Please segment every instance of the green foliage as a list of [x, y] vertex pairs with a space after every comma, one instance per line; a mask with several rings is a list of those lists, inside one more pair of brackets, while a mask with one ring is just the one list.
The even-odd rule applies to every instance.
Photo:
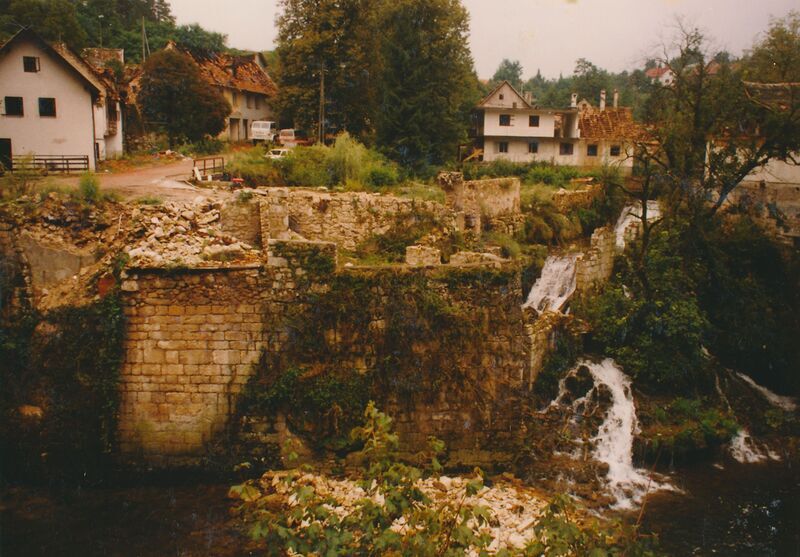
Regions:
[[597, 351], [614, 357], [621, 366], [641, 384], [657, 389], [678, 392], [706, 385], [708, 380], [700, 345], [709, 324], [696, 299], [696, 283], [686, 270], [684, 262], [678, 252], [678, 232], [663, 230], [655, 235], [644, 269], [646, 282], [626, 263], [597, 297], [581, 301], [576, 309], [577, 314], [587, 319], [592, 325], [591, 340]]
[[425, 174], [432, 165], [440, 165], [455, 158], [458, 144], [465, 141], [470, 112], [479, 98], [478, 85], [468, 44], [469, 27], [467, 11], [459, 0], [401, 0], [385, 4], [380, 24], [382, 72], [379, 81], [380, 110], [375, 114], [376, 143], [394, 160], [419, 173]]
[[523, 79], [522, 75], [523, 69], [521, 63], [517, 60], [514, 61], [504, 58], [501, 62], [494, 74], [491, 81], [491, 86], [497, 86], [503, 81], [507, 81], [520, 92], [522, 91]]
[[198, 156], [213, 155], [221, 153], [225, 149], [226, 143], [219, 139], [206, 137], [192, 143], [184, 144], [178, 147], [177, 151], [186, 156]]
[[495, 232], [484, 235], [484, 242], [501, 247], [502, 253], [502, 257], [517, 259], [522, 253], [522, 248], [516, 240], [508, 235]]
[[539, 540], [528, 545], [522, 553], [527, 556], [566, 557], [576, 556], [601, 557], [612, 555], [619, 555], [647, 557], [659, 555], [655, 548], [657, 541], [644, 539], [638, 534], [636, 527], [629, 527], [619, 521], [603, 524], [597, 521], [580, 524], [573, 519], [576, 508], [574, 502], [566, 495], [557, 495], [548, 506], [544, 516], [533, 526]]
[[560, 381], [568, 371], [574, 367], [583, 349], [581, 336], [569, 328], [562, 328], [557, 332], [554, 349], [547, 354], [541, 370], [536, 378], [534, 393], [537, 401], [540, 406], [546, 405], [557, 397]]
[[364, 189], [377, 190], [396, 184], [399, 180], [399, 173], [395, 165], [387, 160], [375, 150], [368, 149], [345, 133], [338, 135], [332, 147], [317, 144], [309, 147], [296, 147], [283, 159], [271, 160], [264, 157], [261, 149], [254, 149], [237, 154], [227, 167], [231, 174], [241, 177], [250, 185], [278, 184], [307, 187], [343, 187], [353, 190]]
[[800, 392], [800, 379], [795, 371], [800, 368], [800, 347], [796, 338], [800, 325], [800, 295], [796, 286], [800, 283], [800, 259], [795, 252], [783, 250], [767, 238], [757, 225], [747, 217], [735, 217], [721, 221], [715, 219], [701, 229], [687, 232], [681, 248], [697, 284], [698, 302], [711, 323], [707, 335], [707, 347], [724, 365], [744, 372], [761, 382], [781, 391]]
[[744, 71], [747, 79], [767, 83], [775, 83], [800, 82], [800, 11], [791, 11], [782, 19], [771, 19], [769, 30], [755, 44], [753, 48], [744, 59]]
[[[430, 464], [422, 469], [403, 463], [397, 456], [398, 438], [392, 431], [392, 418], [380, 412], [371, 401], [363, 414], [363, 425], [352, 430], [352, 439], [363, 447], [364, 468], [360, 470], [358, 484], [366, 493], [343, 516], [334, 511], [339, 504], [334, 498], [322, 494], [297, 470], [276, 478], [288, 488], [289, 496], [286, 500], [273, 491], [274, 482], [248, 482], [231, 488], [230, 495], [240, 502], [235, 511], [249, 530], [250, 536], [267, 555], [283, 555], [288, 551], [309, 555], [345, 556], [359, 555], [447, 556], [486, 555], [493, 538], [482, 530], [494, 519], [489, 509], [466, 501], [484, 488], [482, 472], [477, 470], [458, 498], [435, 504], [418, 486], [418, 480], [429, 474], [438, 474], [442, 468], [437, 456], [444, 451], [444, 444], [434, 438], [430, 439], [427, 454]], [[511, 556], [629, 555], [642, 557], [655, 555], [649, 544], [643, 543], [635, 528], [626, 527], [620, 523], [580, 522], [574, 517], [579, 513], [567, 496], [558, 496], [550, 504], [545, 514], [534, 526], [538, 541], [532, 542], [522, 550], [503, 549], [496, 555]]]
[[[427, 400], [436, 395], [443, 385], [460, 385], [465, 392], [480, 388], [470, 378], [470, 372], [480, 363], [482, 338], [487, 318], [480, 312], [468, 311], [455, 294], [444, 295], [443, 287], [420, 273], [398, 273], [392, 269], [337, 274], [332, 277], [329, 290], [324, 293], [309, 293], [303, 304], [280, 325], [289, 337], [285, 347], [279, 355], [262, 358], [242, 399], [242, 411], [260, 410], [271, 416], [280, 407], [297, 429], [317, 443], [329, 442], [327, 437], [335, 435], [332, 428], [332, 400], [340, 407], [335, 413], [338, 424], [352, 424], [368, 397], [382, 400], [391, 394], [404, 404]], [[446, 275], [455, 284], [459, 281], [490, 286], [508, 283], [510, 277], [495, 270], [476, 270], [463, 279], [458, 272]], [[486, 293], [484, 303], [488, 304], [492, 294]], [[362, 362], [357, 373], [354, 362]], [[342, 439], [330, 441], [338, 447]]]
[[98, 178], [92, 173], [86, 173], [81, 176], [79, 183], [79, 192], [81, 200], [89, 204], [96, 204], [100, 199], [100, 188]]
[[[118, 374], [123, 355], [124, 319], [121, 303], [117, 296], [111, 295], [87, 306], [60, 309], [44, 315], [26, 313], [0, 325], [0, 402], [3, 419], [14, 426], [5, 429], [0, 437], [4, 454], [15, 456], [8, 459], [6, 472], [12, 475], [33, 478], [46, 473], [53, 477], [64, 476], [80, 481], [99, 474], [114, 445], [119, 398]], [[33, 405], [43, 409], [42, 421], [31, 431], [31, 424], [22, 422], [16, 410], [19, 405]]]
[[654, 422], [645, 426], [643, 436], [647, 446], [646, 451], [651, 458], [655, 458], [660, 451], [667, 450], [673, 458], [720, 446], [727, 441], [741, 428], [729, 411], [718, 407], [714, 400], [707, 398], [676, 398], [666, 405], [660, 400], [644, 404], [642, 408], [642, 417], [644, 422]]
[[182, 140], [199, 141], [208, 136], [217, 136], [224, 128], [226, 119], [232, 108], [217, 89], [209, 87], [200, 74], [199, 68], [189, 57], [175, 50], [163, 50], [150, 57], [144, 65], [140, 91], [138, 97], [144, 117], [164, 130], [168, 137], [172, 148]]
[[326, 134], [347, 130], [363, 141], [372, 134], [370, 122], [376, 114], [378, 103], [376, 85], [380, 70], [379, 44], [382, 35], [378, 30], [378, 3], [371, 0], [350, 0], [343, 2], [328, 0], [281, 0], [277, 23], [278, 31], [276, 52], [278, 60], [275, 73], [278, 83], [278, 110], [284, 121], [296, 123], [299, 127], [310, 131], [318, 129], [321, 85], [323, 78], [328, 120]]
[[30, 26], [34, 31], [45, 39], [52, 42], [63, 41], [75, 48], [87, 47], [88, 41], [88, 36], [79, 21], [74, 3], [67, 0], [14, 0], [7, 4], [8, 16], [11, 21], [19, 25]]
[[406, 217], [398, 217], [394, 225], [383, 234], [372, 235], [359, 244], [356, 248], [356, 255], [362, 259], [374, 259], [379, 258], [388, 262], [400, 263], [405, 260], [406, 247], [416, 244], [420, 239], [434, 231], [438, 226], [438, 222], [432, 214], [425, 212], [418, 212]]

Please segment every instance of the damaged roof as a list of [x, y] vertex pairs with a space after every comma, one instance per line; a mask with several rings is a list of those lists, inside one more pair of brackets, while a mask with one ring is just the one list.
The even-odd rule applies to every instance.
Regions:
[[177, 50], [193, 59], [199, 67], [203, 79], [211, 85], [259, 94], [272, 97], [277, 93], [277, 87], [265, 70], [256, 62], [255, 55], [245, 56], [236, 56], [228, 54], [219, 54], [215, 53], [199, 54], [180, 47], [171, 41], [166, 48]]
[[628, 107], [608, 108], [601, 110], [590, 105], [579, 111], [578, 120], [578, 125], [581, 133], [580, 137], [588, 139], [629, 140], [640, 139], [644, 134], [644, 129], [634, 121], [632, 109]]

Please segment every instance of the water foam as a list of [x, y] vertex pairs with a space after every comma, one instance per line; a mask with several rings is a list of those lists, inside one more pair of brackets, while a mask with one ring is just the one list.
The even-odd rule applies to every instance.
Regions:
[[[615, 226], [616, 249], [620, 252], [624, 250], [626, 243], [626, 232], [629, 226], [636, 222], [641, 220], [641, 210], [640, 206], [634, 205], [629, 205], [624, 207], [619, 217]], [[648, 221], [653, 220], [660, 217], [661, 211], [658, 202], [654, 200], [647, 201], [647, 214]]]
[[[594, 381], [593, 391], [603, 384], [611, 394], [611, 405], [596, 435], [591, 439], [594, 459], [607, 465], [608, 471], [606, 479], [608, 491], [613, 495], [616, 501], [613, 508], [622, 509], [630, 509], [641, 503], [642, 499], [649, 491], [674, 489], [670, 484], [649, 474], [646, 470], [637, 468], [633, 464], [633, 443], [635, 435], [640, 431], [631, 386], [631, 381], [611, 358], [598, 363], [585, 360], [579, 361], [576, 368], [569, 373], [575, 373], [582, 366], [586, 366]], [[587, 395], [575, 400], [572, 404], [573, 409], [584, 408], [591, 397], [591, 390]], [[566, 393], [566, 381], [562, 380], [557, 403], [563, 401]]]
[[534, 284], [522, 308], [527, 308], [531, 307], [539, 313], [546, 311], [560, 312], [577, 288], [577, 278], [576, 274], [578, 254], [570, 254], [562, 256], [550, 256], [546, 259], [541, 275]]

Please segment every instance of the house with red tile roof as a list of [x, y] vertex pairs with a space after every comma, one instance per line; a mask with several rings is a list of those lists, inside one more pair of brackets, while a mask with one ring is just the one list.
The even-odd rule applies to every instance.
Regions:
[[632, 167], [632, 144], [642, 133], [641, 128], [634, 122], [631, 109], [618, 106], [618, 93], [614, 93], [613, 106], [606, 106], [606, 92], [601, 90], [599, 108], [584, 100], [578, 103], [576, 94], [572, 95], [570, 106], [565, 108], [540, 107], [528, 93], [521, 93], [505, 80], [488, 94], [477, 106], [474, 112], [474, 137], [476, 149], [481, 153], [483, 161], [508, 160], [521, 163], [539, 161], [555, 164], [585, 167], [612, 165], [629, 172]]

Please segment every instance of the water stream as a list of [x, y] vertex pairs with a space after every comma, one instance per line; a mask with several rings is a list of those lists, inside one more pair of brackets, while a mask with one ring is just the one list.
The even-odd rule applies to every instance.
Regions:
[[576, 274], [578, 254], [573, 253], [561, 256], [550, 256], [546, 259], [541, 275], [534, 284], [522, 308], [531, 307], [541, 314], [545, 311], [561, 311], [576, 289]]
[[606, 479], [608, 491], [613, 495], [616, 501], [614, 509], [631, 509], [640, 504], [644, 496], [649, 492], [673, 488], [669, 483], [633, 465], [633, 441], [639, 427], [631, 386], [631, 381], [611, 358], [598, 362], [585, 360], [579, 361], [576, 368], [561, 381], [559, 396], [556, 400], [557, 404], [566, 397], [566, 378], [583, 368], [587, 369], [595, 382], [591, 390], [583, 397], [576, 399], [572, 404], [573, 412], [587, 414], [587, 406], [595, 398], [601, 385], [610, 394], [610, 405], [596, 435], [589, 440], [593, 446], [592, 456], [598, 461], [607, 465], [608, 469]]
[[[624, 251], [626, 243], [626, 232], [629, 226], [636, 222], [641, 220], [641, 207], [636, 205], [629, 205], [624, 207], [616, 223], [615, 228], [616, 247], [618, 252]], [[661, 214], [660, 207], [658, 201], [651, 200], [647, 202], [647, 217], [649, 221], [659, 218]]]

